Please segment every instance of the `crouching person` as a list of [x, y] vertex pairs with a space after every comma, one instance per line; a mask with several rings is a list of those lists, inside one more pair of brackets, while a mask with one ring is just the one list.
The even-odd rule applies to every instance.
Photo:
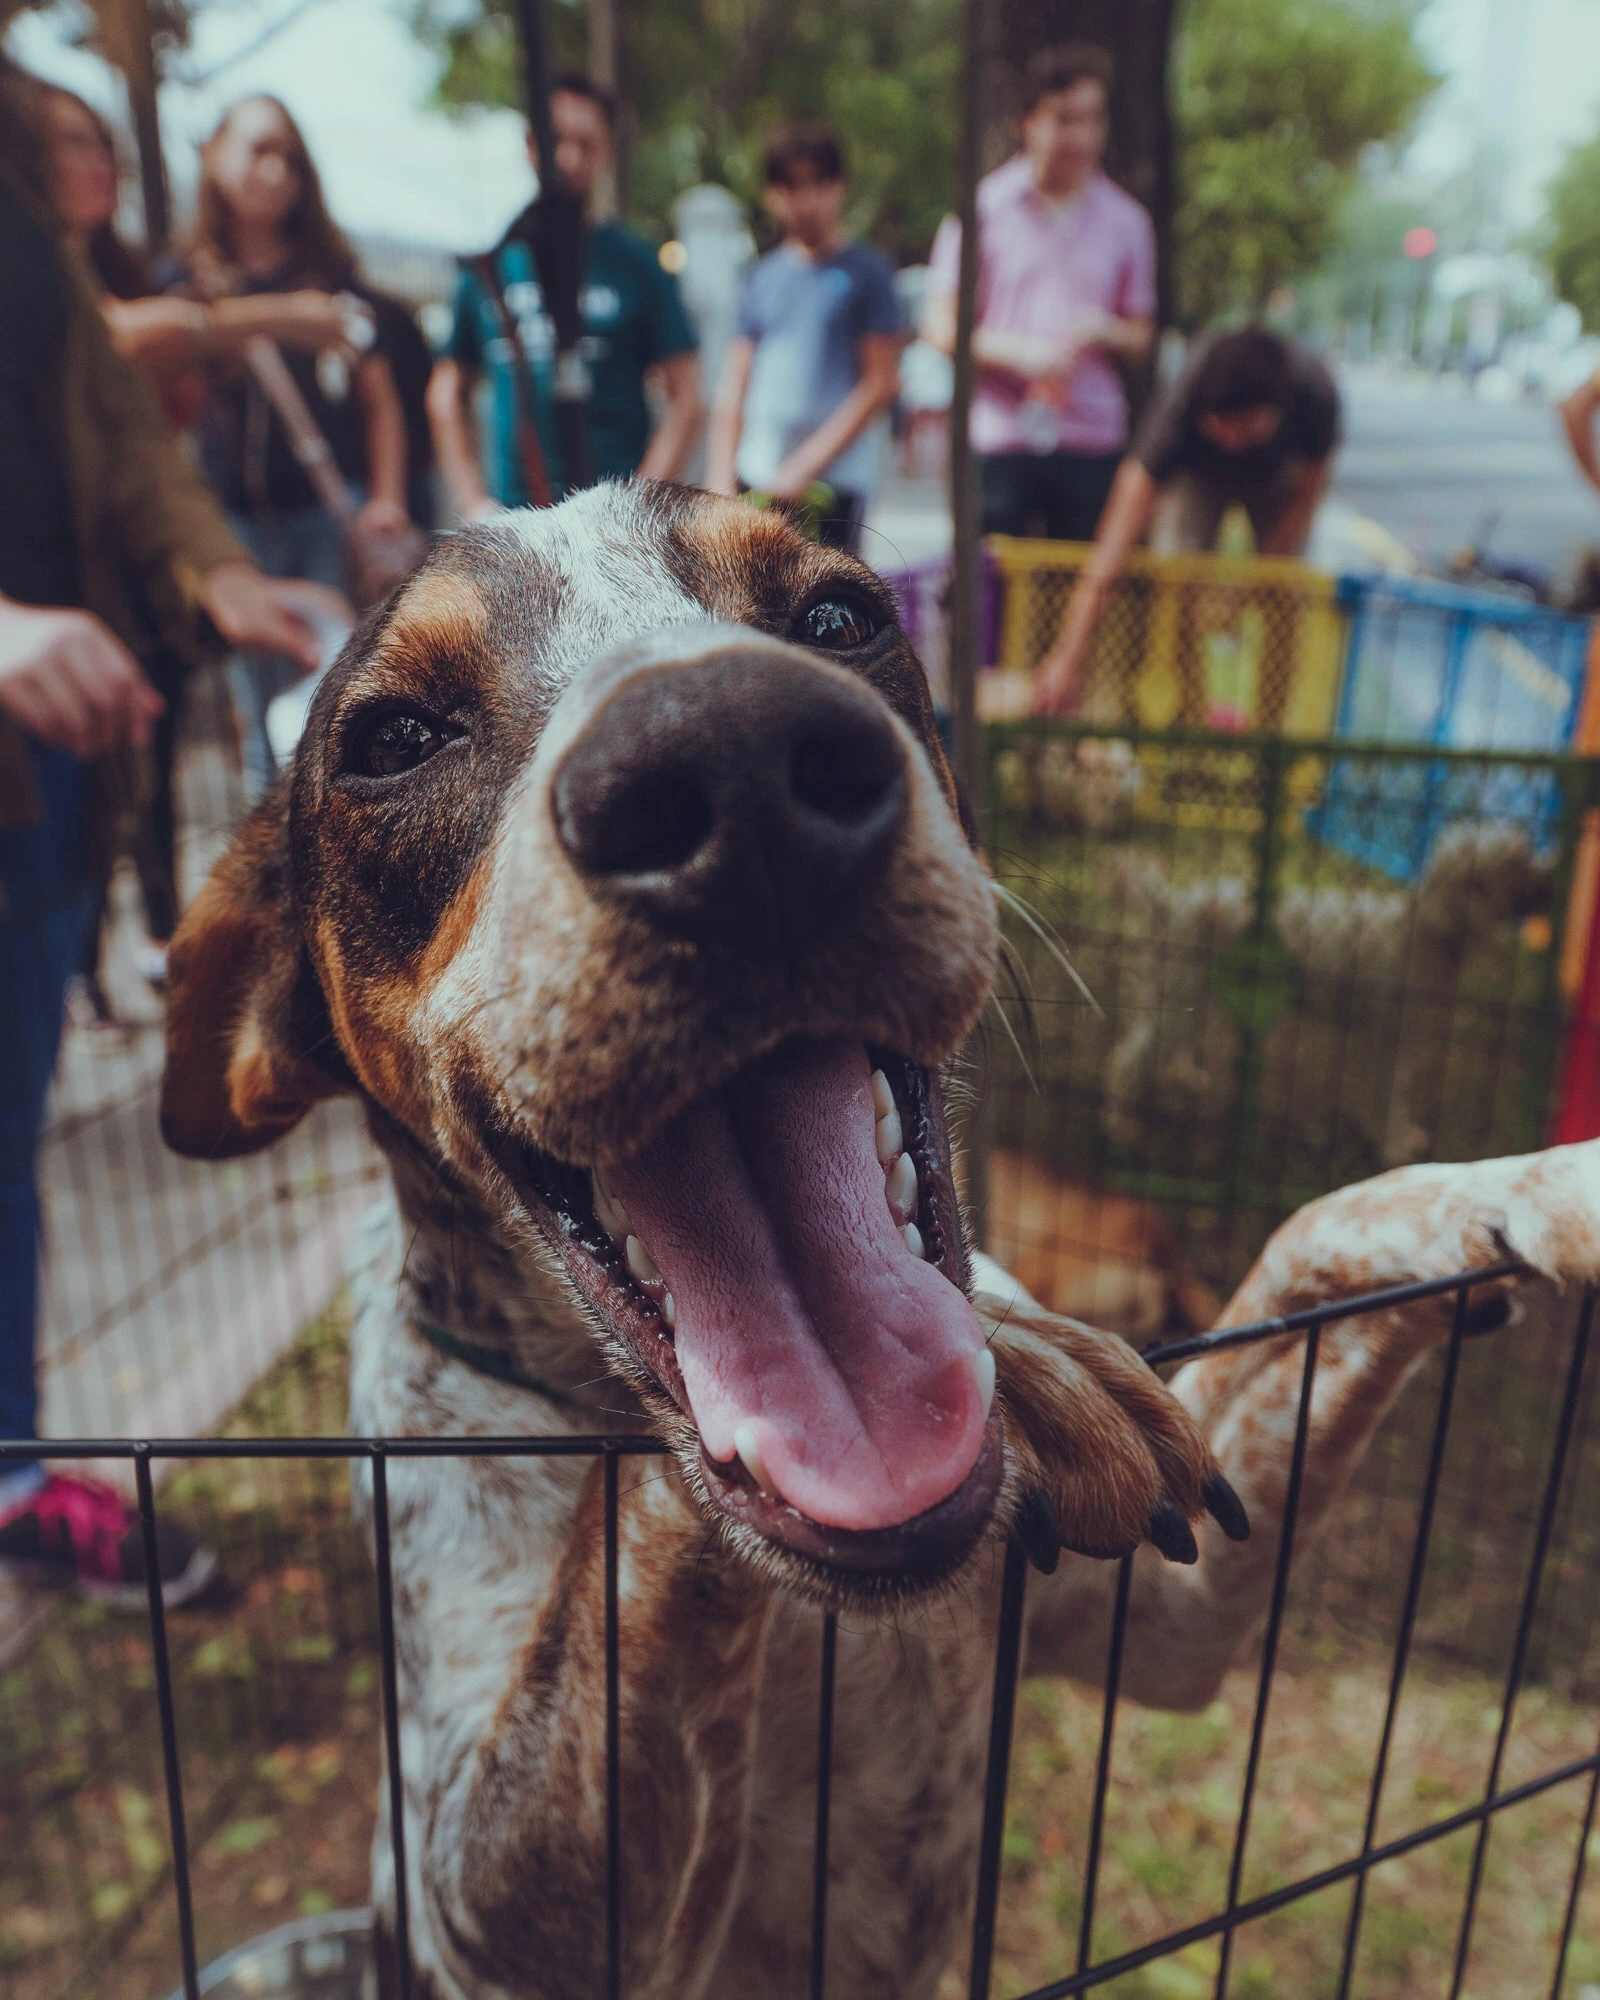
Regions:
[[1302, 556], [1328, 483], [1340, 435], [1340, 393], [1327, 367], [1303, 344], [1256, 325], [1208, 335], [1197, 342], [1179, 377], [1154, 401], [1130, 454], [1122, 461], [1098, 527], [1093, 554], [1074, 588], [1056, 642], [1039, 666], [1033, 700], [1036, 713], [1067, 713], [1075, 706], [1083, 664], [1094, 630], [1129, 553], [1146, 535], [1157, 554], [1204, 553], [1214, 549], [1224, 516], [1237, 505], [1247, 512], [1259, 555]]

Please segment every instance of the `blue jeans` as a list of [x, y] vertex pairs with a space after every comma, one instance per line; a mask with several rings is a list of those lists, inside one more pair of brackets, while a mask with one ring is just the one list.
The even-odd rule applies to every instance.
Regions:
[[65, 984], [82, 960], [96, 901], [86, 844], [89, 769], [74, 757], [29, 741], [28, 747], [44, 815], [37, 826], [0, 830], [0, 1439], [37, 1436], [36, 1336], [37, 1332], [40, 1218], [34, 1167], [44, 1108], [59, 1045]]
[[[342, 538], [338, 522], [325, 506], [316, 505], [282, 514], [257, 516], [232, 514], [231, 525], [264, 573], [275, 578], [305, 578], [343, 590], [346, 582]], [[242, 651], [230, 657], [227, 670], [230, 695], [240, 729], [247, 786], [252, 801], [269, 789], [277, 774], [264, 721], [269, 703], [299, 679], [304, 669], [288, 655]], [[361, 495], [351, 495], [358, 506]]]

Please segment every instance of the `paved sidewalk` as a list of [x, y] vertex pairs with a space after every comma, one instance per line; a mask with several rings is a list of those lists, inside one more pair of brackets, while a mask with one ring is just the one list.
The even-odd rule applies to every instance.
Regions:
[[[162, 999], [138, 976], [133, 955], [143, 935], [131, 874], [115, 882], [101, 972], [122, 1026], [67, 1031], [38, 1165], [46, 1220], [40, 1362], [44, 1433], [116, 1437], [207, 1434], [339, 1287], [351, 1226], [381, 1185], [382, 1169], [353, 1101], [324, 1104], [287, 1139], [258, 1155], [213, 1165], [182, 1161], [160, 1141], [157, 1112], [162, 1052]], [[192, 895], [244, 806], [219, 686], [202, 680], [190, 704], [180, 775], [184, 886]]]

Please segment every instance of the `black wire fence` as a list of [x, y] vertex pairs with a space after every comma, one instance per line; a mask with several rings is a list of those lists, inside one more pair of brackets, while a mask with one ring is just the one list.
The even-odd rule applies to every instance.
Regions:
[[[156, 1131], [161, 1006], [130, 970], [131, 884], [116, 882], [103, 969], [125, 1025], [69, 1033], [40, 1166], [49, 1216], [43, 1370], [49, 1450], [125, 1483], [148, 1532], [169, 1508], [219, 1547], [230, 1589], [207, 1607], [138, 1624], [92, 1604], [35, 1608], [22, 1636], [0, 1590], [0, 1981], [8, 2000], [159, 2000], [218, 1956], [294, 1916], [306, 1938], [253, 1957], [224, 1994], [370, 1994], [363, 1903], [381, 1778], [397, 1797], [396, 1640], [386, 1545], [390, 1472], [421, 1457], [578, 1454], [606, 1464], [608, 1717], [617, 1743], [617, 1471], [648, 1439], [346, 1439], [341, 1278], [353, 1226], [383, 1178], [354, 1106], [330, 1104], [271, 1152], [215, 1170], [173, 1160]], [[1600, 1982], [1598, 1783], [1600, 1502], [1591, 1313], [1533, 1290], [1523, 1323], [1469, 1341], [1463, 1275], [1450, 1340], [1401, 1398], [1313, 1557], [1293, 1536], [1310, 1388], [1326, 1341], [1359, 1301], [1213, 1339], [1304, 1339], [1301, 1418], [1285, 1535], [1261, 1649], [1200, 1716], [1165, 1716], [1119, 1698], [1131, 1569], [1123, 1565], [1098, 1700], [1065, 1682], [1020, 1679], [1027, 1577], [1013, 1553], [1003, 1575], [981, 1853], [968, 1952], [939, 1994], [1205, 1996], [1581, 1993]], [[1539, 1144], [1558, 1076], [1580, 826], [1596, 802], [1591, 763], [1090, 728], [990, 730], [988, 827], [998, 880], [1017, 900], [1005, 1025], [994, 1023], [969, 1122], [992, 1247], [1045, 1301], [1130, 1334], [1162, 1365], [1180, 1360], [1275, 1220], [1309, 1195], [1410, 1157], [1478, 1157]], [[180, 763], [184, 886], [194, 887], [245, 802], [222, 685], [205, 678], [191, 691]], [[834, 1761], [833, 1700], [853, 1630], [817, 1617], [813, 1945], [793, 1992], [828, 1993], [829, 1830], [852, 1805]], [[611, 1760], [608, 1893], [594, 1920], [619, 1985], [629, 1906], [615, 1831], [620, 1774]], [[372, 1487], [375, 1548], [352, 1525], [350, 1468]]]
[[1600, 764], [1573, 757], [1075, 724], [1011, 724], [989, 730], [985, 840], [999, 881], [1012, 902], [1003, 1022], [990, 1030], [982, 1095], [991, 1182], [991, 1248], [1046, 1303], [1146, 1341], [1208, 1324], [1275, 1224], [1314, 1196], [1403, 1164], [1512, 1155], [1546, 1143], [1561, 1086], [1565, 1041], [1594, 909], [1583, 828], [1600, 798]]
[[[1107, 1654], [1075, 1926], [1058, 1938], [1055, 1974], [1022, 1989], [1034, 2000], [1106, 1988], [1121, 1992], [1179, 1990], [1121, 1983], [1153, 1965], [1171, 1961], [1216, 1994], [1295, 1990], [1366, 1994], [1400, 1991], [1363, 1971], [1364, 1929], [1404, 1860], [1462, 1837], [1469, 1853], [1453, 1879], [1455, 1908], [1437, 1916], [1430, 1948], [1448, 1961], [1442, 1991], [1575, 1995], [1574, 1957], [1591, 1966], [1600, 1919], [1589, 1858], [1600, 1778], [1592, 1660], [1558, 1674], [1590, 1739], [1567, 1754], [1540, 1754], [1549, 1734], [1526, 1716], [1551, 1694], [1550, 1635], [1562, 1590], [1593, 1580], [1592, 1553], [1582, 1546], [1594, 1499], [1593, 1292], [1557, 1315], [1551, 1338], [1560, 1351], [1551, 1421], [1530, 1457], [1532, 1516], [1524, 1525], [1516, 1586], [1491, 1608], [1503, 1661], [1492, 1735], [1470, 1798], [1392, 1831], [1397, 1751], [1407, 1725], [1407, 1699], [1452, 1512], [1445, 1473], [1464, 1378], [1482, 1341], [1468, 1342], [1472, 1290], [1506, 1267], [1323, 1305], [1285, 1318], [1170, 1344], [1147, 1357], [1159, 1365], [1234, 1344], [1300, 1339], [1304, 1358], [1280, 1549], [1250, 1700], [1243, 1768], [1231, 1806], [1223, 1893], [1200, 1914], [1108, 1951], [1099, 1919], [1118, 1790], [1161, 1786], [1161, 1770], [1129, 1771], [1117, 1748], [1129, 1711], [1118, 1697], [1132, 1562], [1122, 1563]], [[1257, 1814], [1273, 1749], [1270, 1717], [1292, 1639], [1290, 1606], [1309, 1559], [1295, 1538], [1312, 1396], [1324, 1337], [1357, 1314], [1438, 1295], [1453, 1300], [1452, 1330], [1426, 1388], [1431, 1415], [1401, 1595], [1390, 1631], [1380, 1727], [1338, 1854], [1283, 1880], [1252, 1866]], [[606, 1993], [620, 1996], [629, 1898], [619, 1844], [617, 1531], [620, 1458], [662, 1450], [652, 1438], [622, 1435], [479, 1438], [236, 1437], [153, 1441], [51, 1440], [53, 1457], [121, 1461], [132, 1469], [147, 1547], [155, 1547], [158, 1468], [362, 1465], [370, 1482], [376, 1579], [360, 1588], [374, 1617], [383, 1763], [390, 1802], [402, 1797], [395, 1610], [389, 1551], [389, 1471], [397, 1462], [444, 1457], [585, 1457], [604, 1461], [608, 1871], [595, 1929], [605, 1941]], [[150, 1891], [169, 1898], [176, 1927], [173, 1972], [189, 2000], [200, 1992], [202, 1915], [195, 1890], [194, 1794], [185, 1734], [201, 1725], [194, 1704], [197, 1659], [151, 1589], [148, 1598], [149, 1671], [140, 1688], [158, 1726], [166, 1842]], [[1008, 1835], [1027, 1571], [1015, 1546], [1006, 1551], [995, 1657], [981, 1848], [963, 1990], [975, 1999], [1018, 1987], [996, 1982], [1012, 1892], [1021, 1885]], [[1539, 1953], [1520, 1962], [1513, 1984], [1483, 1983], [1473, 1957], [1487, 1895], [1507, 1892], [1496, 1866], [1502, 1847], [1527, 1838], [1526, 1810], [1547, 1799], [1561, 1809], [1540, 1823], [1545, 1865]], [[820, 1616], [812, 1943], [806, 1993], [827, 1993], [830, 1817], [848, 1807], [830, 1767], [838, 1622]], [[1274, 1916], [1315, 1909], [1339, 1946], [1326, 1984], [1261, 1986], [1271, 1951], [1241, 1981], [1236, 1962]], [[403, 1822], [396, 1812], [381, 1835], [393, 1843], [401, 1967], [407, 1926]], [[7, 1829], [10, 1854], [33, 1833], [26, 1816]], [[60, 1991], [94, 1992], [81, 1965]], [[145, 1991], [163, 1992], [166, 1977], [153, 1967]]]

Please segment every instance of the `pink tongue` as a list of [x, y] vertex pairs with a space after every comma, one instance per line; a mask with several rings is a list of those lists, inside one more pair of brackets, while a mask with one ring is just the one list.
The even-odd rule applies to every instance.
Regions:
[[898, 1526], [954, 1492], [978, 1460], [985, 1418], [973, 1365], [984, 1336], [968, 1301], [937, 1269], [908, 1252], [886, 1202], [883, 1169], [876, 1157], [868, 1061], [860, 1045], [834, 1042], [791, 1046], [719, 1095], [692, 1108], [647, 1150], [606, 1175], [674, 1295], [678, 1359], [702, 1442], [717, 1463], [735, 1458], [734, 1432], [748, 1425], [772, 1485], [786, 1502], [821, 1524], [859, 1530]]

